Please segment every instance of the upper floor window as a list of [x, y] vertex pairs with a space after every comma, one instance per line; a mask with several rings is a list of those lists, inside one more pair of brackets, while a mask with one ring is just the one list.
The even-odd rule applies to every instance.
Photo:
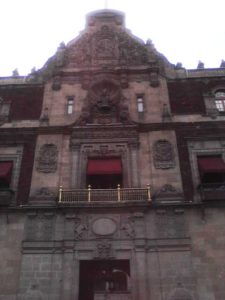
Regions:
[[144, 100], [143, 95], [137, 95], [136, 102], [137, 108], [138, 118], [141, 122], [142, 119], [143, 121], [145, 108], [144, 105]]
[[68, 98], [67, 96], [67, 113], [68, 115], [73, 113], [74, 98], [73, 96], [69, 96]]
[[223, 91], [217, 91], [215, 94], [215, 103], [216, 107], [220, 113], [224, 113], [225, 111], [225, 90], [221, 90]]
[[144, 105], [143, 96], [138, 96], [137, 99], [137, 109], [138, 113], [143, 113], [144, 111]]

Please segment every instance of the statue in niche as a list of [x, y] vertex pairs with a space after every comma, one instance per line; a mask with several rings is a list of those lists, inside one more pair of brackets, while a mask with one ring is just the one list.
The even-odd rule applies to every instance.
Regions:
[[159, 140], [154, 144], [153, 151], [154, 165], [156, 169], [167, 169], [175, 167], [175, 161], [174, 154], [172, 146], [170, 142], [166, 140]]
[[104, 88], [100, 95], [100, 98], [97, 103], [98, 108], [103, 112], [109, 112], [110, 110], [110, 95], [109, 91], [105, 88]]

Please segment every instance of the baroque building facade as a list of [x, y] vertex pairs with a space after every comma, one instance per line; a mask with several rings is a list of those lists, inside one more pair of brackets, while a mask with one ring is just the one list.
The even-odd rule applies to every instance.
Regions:
[[0, 78], [0, 252], [1, 271], [0, 299], [9, 300], [23, 299], [80, 300], [134, 300], [225, 300], [225, 254], [224, 247], [225, 225], [225, 68], [205, 69], [201, 66], [193, 70], [184, 69], [181, 65], [173, 65], [155, 49], [150, 40], [145, 43], [133, 35], [124, 27], [124, 15], [119, 11], [103, 10], [88, 14], [85, 31], [66, 45], [61, 44], [54, 56], [50, 58], [41, 70], [35, 71], [25, 77], [16, 76]]

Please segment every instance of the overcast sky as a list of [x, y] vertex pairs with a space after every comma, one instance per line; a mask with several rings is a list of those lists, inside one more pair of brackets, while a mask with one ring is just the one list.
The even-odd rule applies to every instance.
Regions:
[[[130, 29], [132, 33], [145, 41], [150, 38], [158, 51], [165, 55], [171, 63], [181, 62], [185, 68], [196, 68], [198, 61], [202, 60], [207, 68], [219, 67], [221, 60], [225, 58], [225, 25], [224, 18], [225, 4], [224, 0], [142, 0], [108, 0], [108, 8], [123, 11], [126, 15], [126, 27]], [[79, 34], [85, 27], [85, 15], [91, 11], [104, 8], [106, 0], [0, 0], [0, 76], [7, 76], [12, 74], [12, 70], [18, 68], [20, 75], [27, 75], [33, 67], [41, 68], [48, 58], [54, 54], [61, 41], [67, 43]]]

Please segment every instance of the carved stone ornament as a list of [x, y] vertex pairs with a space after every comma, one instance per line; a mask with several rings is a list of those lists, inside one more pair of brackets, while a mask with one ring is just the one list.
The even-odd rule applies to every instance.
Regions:
[[177, 193], [177, 191], [173, 186], [169, 184], [165, 184], [160, 190], [160, 193]]
[[154, 165], [156, 169], [166, 169], [173, 168], [175, 167], [175, 163], [174, 152], [172, 146], [170, 142], [166, 140], [159, 140], [154, 144], [153, 149], [153, 151]]
[[77, 125], [94, 124], [109, 124], [116, 123], [131, 124], [127, 102], [125, 98], [122, 94], [121, 89], [118, 83], [112, 80], [101, 80], [92, 84], [91, 88], [89, 89], [87, 97], [84, 101], [84, 105], [82, 109], [80, 117], [76, 123]]
[[76, 221], [75, 223], [74, 236], [75, 240], [79, 240], [83, 239], [84, 234], [88, 229], [88, 228], [87, 224], [80, 222], [77, 223]]
[[37, 160], [37, 165], [36, 167], [37, 171], [45, 173], [52, 173], [56, 172], [57, 168], [57, 163], [58, 153], [57, 146], [53, 144], [45, 144], [41, 146]]
[[113, 144], [105, 145], [107, 144], [100, 145], [102, 144], [96, 144], [92, 145], [88, 144], [89, 145], [82, 145], [82, 153], [83, 153], [87, 156], [92, 157], [90, 156], [97, 157], [104, 157], [109, 156], [107, 157], [114, 156], [123, 156], [127, 155], [127, 152], [126, 145], [122, 144], [116, 144], [118, 145]]
[[112, 249], [112, 245], [106, 241], [102, 241], [102, 242], [97, 244], [97, 246], [95, 258], [98, 259], [110, 259], [114, 258]]
[[92, 34], [86, 33], [68, 49], [67, 56], [68, 65], [72, 67], [81, 67], [101, 64], [101, 63], [113, 65], [137, 65], [144, 64], [148, 63], [148, 51], [144, 44], [134, 38], [128, 34], [124, 31], [116, 31], [110, 27], [103, 25], [100, 30]]
[[159, 78], [158, 73], [154, 72], [153, 72], [151, 73], [150, 74], [150, 85], [153, 87], [158, 87], [159, 85]]
[[113, 219], [109, 218], [100, 218], [96, 220], [95, 220], [92, 225], [92, 230], [94, 233], [95, 234], [101, 236], [111, 235], [114, 234], [117, 228], [117, 224], [116, 223]]
[[128, 219], [127, 222], [123, 223], [121, 227], [121, 231], [122, 229], [128, 237], [132, 239], [135, 237], [134, 222], [131, 222], [133, 221]]

